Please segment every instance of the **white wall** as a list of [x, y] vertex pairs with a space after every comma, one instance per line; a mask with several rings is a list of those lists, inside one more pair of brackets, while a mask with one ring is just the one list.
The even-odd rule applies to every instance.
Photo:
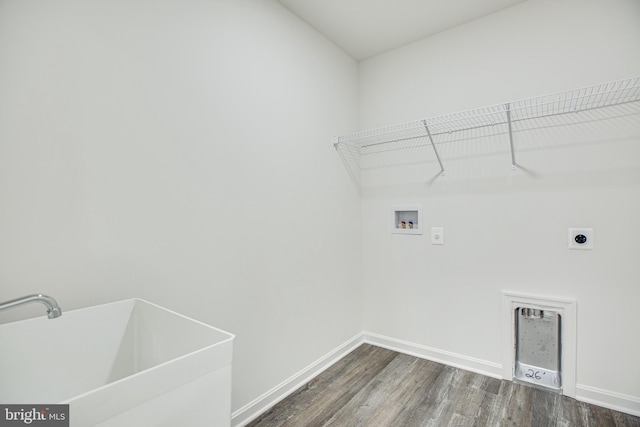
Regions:
[[[637, 115], [580, 130], [576, 136], [569, 128], [535, 133], [525, 143], [516, 141], [519, 171], [511, 172], [508, 141], [484, 143], [487, 150], [469, 142], [440, 146], [447, 175], [439, 178], [436, 159], [421, 164], [421, 178], [417, 179], [415, 166], [363, 169], [363, 258], [365, 297], [365, 331], [486, 362], [488, 367], [503, 364], [501, 309], [501, 290], [577, 299], [577, 394], [583, 398], [596, 396], [640, 413], [640, 379], [637, 302], [640, 297], [637, 275], [640, 204], [640, 139]], [[367, 129], [640, 75], [640, 3], [634, 0], [532, 0], [360, 63], [360, 127]], [[390, 234], [390, 206], [402, 203], [422, 203], [426, 233], [420, 237]], [[568, 227], [594, 227], [595, 251], [571, 251], [567, 248]], [[430, 245], [429, 227], [444, 226], [445, 246]], [[631, 123], [631, 133], [620, 130]]]
[[[357, 124], [357, 63], [273, 1], [145, 0], [0, 0], [0, 301], [35, 292], [51, 294], [67, 310], [132, 297], [145, 298], [236, 334], [233, 397], [234, 411], [362, 331], [361, 300], [360, 201], [331, 143], [333, 134], [354, 129]], [[40, 306], [2, 313], [1, 322], [42, 314]]]
[[[638, 257], [637, 243], [627, 237], [640, 233], [640, 162], [638, 138], [573, 140], [560, 149], [550, 140], [522, 152], [517, 173], [502, 169], [504, 153], [465, 152], [466, 147], [443, 148], [448, 177], [393, 187], [369, 187], [360, 203], [345, 169], [328, 142], [332, 135], [357, 129], [358, 95], [360, 128], [376, 127], [640, 74], [640, 6], [636, 0], [533, 0], [361, 63], [358, 76], [356, 63], [272, 1], [160, 1], [0, 0], [0, 288], [2, 300], [33, 292], [51, 293], [66, 310], [135, 296], [145, 298], [236, 333], [233, 407], [237, 410], [362, 330], [360, 280], [365, 272], [365, 330], [500, 364], [500, 290], [575, 297], [578, 301], [578, 383], [640, 400], [636, 306], [639, 295], [634, 267]], [[427, 236], [402, 236], [389, 234], [389, 205], [406, 201], [423, 203], [425, 226], [445, 226], [446, 246], [430, 246]], [[591, 226], [596, 230], [597, 246], [593, 252], [566, 251], [566, 227]], [[1, 322], [42, 314], [35, 306], [2, 314]]]

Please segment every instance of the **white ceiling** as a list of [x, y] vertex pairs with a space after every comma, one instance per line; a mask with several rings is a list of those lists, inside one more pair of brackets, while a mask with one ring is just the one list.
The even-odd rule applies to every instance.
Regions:
[[278, 0], [282, 5], [325, 36], [357, 60], [362, 60], [401, 46], [464, 23], [514, 5], [525, 0]]

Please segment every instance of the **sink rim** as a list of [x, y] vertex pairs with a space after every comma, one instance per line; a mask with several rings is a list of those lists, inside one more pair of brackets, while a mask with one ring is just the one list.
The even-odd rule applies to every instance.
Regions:
[[76, 310], [72, 310], [66, 313], [72, 313], [78, 311], [87, 310], [99, 307], [103, 307], [114, 304], [122, 304], [129, 302], [133, 302], [132, 312], [135, 308], [135, 303], [141, 303], [146, 304], [160, 310], [164, 311], [212, 330], [214, 330], [226, 336], [223, 340], [219, 341], [184, 354], [153, 366], [143, 369], [119, 379], [107, 383], [59, 402], [65, 404], [73, 402], [73, 401], [101, 391], [107, 388], [116, 386], [134, 378], [147, 374], [152, 371], [161, 369], [166, 366], [195, 355], [210, 350], [214, 348], [223, 346], [234, 341], [235, 335], [226, 331], [159, 305], [144, 299], [136, 297], [82, 308]]
[[[119, 395], [114, 397], [110, 390], [127, 393], [130, 384], [137, 390], [144, 390], [143, 396], [157, 395], [179, 386], [207, 373], [231, 364], [235, 335], [226, 331], [154, 303], [142, 298], [130, 298], [66, 311], [61, 319], [78, 316], [83, 321], [82, 314], [97, 309], [105, 310], [105, 313], [111, 313], [109, 306], [113, 306], [115, 310], [130, 310], [130, 314], [134, 313], [138, 304], [187, 321], [197, 327], [206, 329], [215, 332], [216, 337], [212, 337], [211, 343], [202, 345], [177, 356], [148, 367], [141, 369], [123, 377], [82, 390], [70, 396], [52, 397], [48, 403], [74, 404], [74, 408], [79, 404], [86, 406], [82, 401], [92, 401], [100, 404], [100, 396], [106, 392], [112, 400], [122, 401]], [[9, 330], [13, 325], [28, 329], [33, 322], [58, 322], [58, 319], [52, 320], [41, 317], [0, 324], [0, 329]], [[155, 388], [151, 390], [147, 386], [148, 382], [155, 383]], [[101, 313], [88, 315], [101, 317]], [[73, 319], [71, 325], [77, 320]]]

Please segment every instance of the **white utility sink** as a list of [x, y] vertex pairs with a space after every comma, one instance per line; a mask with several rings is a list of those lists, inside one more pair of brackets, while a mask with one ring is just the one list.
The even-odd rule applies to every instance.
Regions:
[[0, 401], [4, 404], [70, 404], [70, 425], [74, 427], [98, 426], [229, 426], [231, 413], [231, 370], [233, 335], [140, 299], [134, 299], [66, 312], [58, 319], [37, 318], [0, 325]]

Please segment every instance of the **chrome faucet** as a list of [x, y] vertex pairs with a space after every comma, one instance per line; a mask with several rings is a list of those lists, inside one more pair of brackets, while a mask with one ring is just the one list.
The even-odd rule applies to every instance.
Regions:
[[12, 300], [0, 303], [0, 310], [8, 309], [25, 304], [33, 302], [39, 302], [43, 304], [47, 307], [47, 316], [50, 320], [58, 317], [62, 315], [62, 311], [57, 302], [51, 297], [46, 295], [40, 294], [34, 294]]

